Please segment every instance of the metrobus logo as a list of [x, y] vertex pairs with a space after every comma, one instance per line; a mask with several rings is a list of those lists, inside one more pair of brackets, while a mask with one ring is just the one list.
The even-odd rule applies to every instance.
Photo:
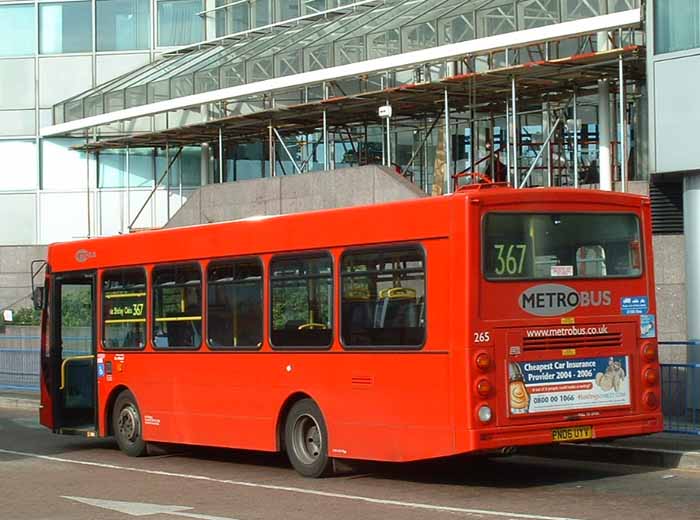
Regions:
[[579, 307], [590, 307], [609, 306], [612, 300], [610, 291], [584, 291], [580, 292], [568, 286], [557, 284], [542, 284], [528, 288], [520, 294], [519, 305], [522, 310], [530, 314], [538, 316], [558, 316], [570, 312]]

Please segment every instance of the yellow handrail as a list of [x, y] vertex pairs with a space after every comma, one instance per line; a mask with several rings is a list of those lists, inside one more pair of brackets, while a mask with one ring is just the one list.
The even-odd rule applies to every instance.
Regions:
[[201, 321], [203, 317], [199, 316], [181, 316], [177, 317], [169, 317], [157, 318], [153, 321], [158, 322], [168, 322], [191, 321]]
[[327, 330], [327, 326], [324, 324], [319, 323], [315, 323], [311, 322], [313, 323], [309, 323], [303, 324], [298, 326], [298, 330]]
[[107, 299], [130, 298], [140, 297], [144, 297], [146, 296], [146, 292], [136, 292], [134, 293], [121, 293], [109, 294], [105, 294], [105, 298]]
[[379, 297], [382, 299], [415, 299], [417, 294], [415, 289], [409, 288], [397, 287], [380, 290]]
[[60, 390], [63, 390], [65, 387], [65, 368], [68, 362], [78, 360], [93, 359], [96, 357], [93, 355], [85, 355], [81, 356], [74, 356], [63, 360], [61, 366], [61, 381]]
[[147, 319], [143, 318], [131, 318], [129, 319], [122, 319], [104, 320], [105, 325], [106, 324], [115, 324], [136, 323], [145, 323]]

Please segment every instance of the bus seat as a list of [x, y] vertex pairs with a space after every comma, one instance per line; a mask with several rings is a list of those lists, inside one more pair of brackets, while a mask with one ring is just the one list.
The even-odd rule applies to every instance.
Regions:
[[396, 287], [381, 290], [379, 294], [380, 299], [377, 303], [374, 316], [374, 326], [377, 328], [398, 327], [414, 327], [417, 325], [418, 313], [416, 298], [416, 290], [409, 288]]

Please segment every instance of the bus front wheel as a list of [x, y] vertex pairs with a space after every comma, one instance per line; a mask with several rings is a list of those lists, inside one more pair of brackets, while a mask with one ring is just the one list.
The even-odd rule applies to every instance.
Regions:
[[126, 454], [133, 457], [139, 457], [145, 455], [147, 450], [147, 446], [142, 434], [142, 424], [139, 410], [134, 397], [132, 393], [125, 389], [116, 399], [112, 415], [113, 431], [119, 447]]
[[312, 399], [302, 399], [294, 404], [288, 413], [285, 425], [285, 446], [288, 457], [295, 470], [305, 477], [317, 478], [329, 474], [333, 462], [328, 455], [328, 437], [326, 425], [320, 409]]

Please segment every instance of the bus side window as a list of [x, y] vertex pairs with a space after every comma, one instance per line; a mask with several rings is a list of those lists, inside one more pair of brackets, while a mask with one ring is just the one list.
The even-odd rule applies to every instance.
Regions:
[[333, 336], [332, 324], [333, 308], [333, 285], [332, 258], [327, 254], [316, 254], [307, 256], [289, 257], [274, 257], [270, 264], [271, 342], [274, 347], [295, 347], [318, 348], [330, 347]]
[[245, 259], [247, 260], [213, 262], [208, 268], [207, 338], [210, 348], [259, 348], [262, 344], [263, 316], [263, 283], [262, 279], [263, 269], [259, 259]]
[[188, 348], [195, 349], [199, 348], [201, 341], [202, 306], [201, 281], [201, 271], [199, 265], [195, 264], [173, 266], [159, 266], [154, 268], [152, 276], [153, 306], [153, 343], [156, 348]]
[[344, 254], [341, 263], [341, 338], [347, 347], [399, 347], [405, 346], [418, 347], [423, 344], [425, 336], [425, 264], [422, 250], [415, 245], [374, 250], [349, 251]]
[[143, 349], [146, 339], [146, 274], [144, 269], [124, 269], [104, 272], [102, 276], [102, 327], [103, 345], [105, 349]]

